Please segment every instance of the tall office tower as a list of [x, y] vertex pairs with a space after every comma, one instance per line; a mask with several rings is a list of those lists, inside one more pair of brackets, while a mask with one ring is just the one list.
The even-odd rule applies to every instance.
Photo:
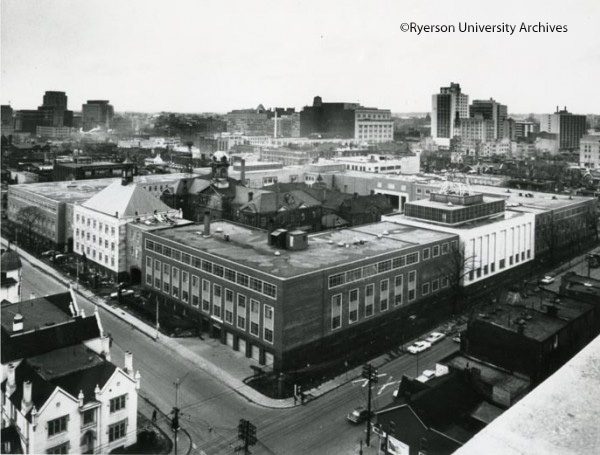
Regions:
[[450, 141], [457, 133], [460, 119], [469, 117], [469, 112], [468, 95], [461, 93], [460, 84], [451, 83], [449, 87], [441, 87], [439, 94], [433, 94], [432, 99], [431, 135], [435, 143], [442, 146], [449, 147]]
[[475, 117], [480, 114], [484, 119], [489, 121], [492, 128], [490, 140], [496, 140], [508, 137], [508, 125], [506, 124], [507, 116], [507, 106], [496, 102], [492, 97], [488, 100], [474, 100], [470, 107], [470, 116]]
[[573, 114], [568, 112], [566, 107], [561, 111], [557, 105], [555, 114], [542, 114], [540, 124], [540, 131], [558, 134], [559, 140], [559, 150], [575, 150], [579, 149], [580, 141], [581, 137], [586, 134], [586, 116]]
[[38, 107], [38, 110], [41, 114], [42, 118], [40, 126], [53, 127], [58, 127], [58, 128], [66, 126], [68, 127], [72, 126], [73, 112], [67, 109], [67, 97], [65, 92], [59, 91], [46, 91], [43, 97], [43, 105]]
[[88, 131], [94, 128], [99, 127], [105, 129], [110, 128], [114, 114], [114, 110], [112, 105], [110, 105], [108, 100], [88, 100], [87, 103], [82, 105], [82, 122], [83, 130]]

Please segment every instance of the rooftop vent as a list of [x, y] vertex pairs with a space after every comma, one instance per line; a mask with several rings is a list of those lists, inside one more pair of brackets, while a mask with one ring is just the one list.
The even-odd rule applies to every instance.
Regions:
[[279, 256], [282, 254], [278, 251], [275, 251], [274, 254], [275, 256]]

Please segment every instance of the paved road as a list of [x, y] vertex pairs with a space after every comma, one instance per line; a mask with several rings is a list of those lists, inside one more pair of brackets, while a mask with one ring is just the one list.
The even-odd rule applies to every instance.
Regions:
[[[134, 358], [134, 368], [139, 369], [142, 379], [142, 392], [164, 411], [170, 410], [175, 402], [175, 378], [182, 378], [179, 396], [179, 406], [182, 410], [181, 424], [189, 431], [196, 446], [194, 454], [233, 454], [237, 444], [237, 424], [240, 418], [246, 418], [256, 425], [259, 442], [252, 450], [254, 454], [337, 454], [358, 453], [359, 443], [365, 436], [363, 425], [355, 426], [345, 421], [345, 415], [355, 407], [366, 404], [367, 390], [360, 381], [349, 383], [303, 406], [281, 410], [267, 409], [251, 403], [186, 360], [144, 335], [105, 310], [99, 309], [105, 330], [113, 335], [112, 360], [119, 365], [123, 365], [123, 351], [132, 350]], [[416, 372], [416, 357], [404, 354], [390, 362], [380, 369], [380, 381], [373, 391], [375, 409], [392, 401], [392, 393], [403, 373], [414, 376]], [[28, 299], [31, 292], [39, 296], [66, 291], [62, 285], [25, 262], [23, 270], [23, 296]], [[455, 351], [458, 346], [449, 340], [445, 340], [419, 356], [419, 371], [433, 367], [437, 361]], [[80, 296], [78, 303], [90, 315], [95, 305]]]

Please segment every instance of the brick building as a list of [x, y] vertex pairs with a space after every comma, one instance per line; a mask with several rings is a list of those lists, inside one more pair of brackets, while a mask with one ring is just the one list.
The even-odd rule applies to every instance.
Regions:
[[[204, 230], [194, 225], [144, 233], [143, 280], [146, 288], [157, 296], [166, 310], [173, 310], [197, 321], [202, 329], [226, 344], [263, 364], [272, 365], [275, 370], [287, 370], [377, 351], [398, 341], [403, 334], [407, 316], [426, 312], [429, 318], [442, 308], [448, 281], [441, 267], [452, 245], [459, 241], [456, 235], [386, 223], [380, 223], [311, 235], [298, 231], [279, 230], [270, 234], [227, 222], [211, 222], [206, 218]], [[424, 259], [424, 249], [437, 252]]]

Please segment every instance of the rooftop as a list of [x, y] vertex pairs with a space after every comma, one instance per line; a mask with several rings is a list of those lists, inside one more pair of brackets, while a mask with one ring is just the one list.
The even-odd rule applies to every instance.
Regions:
[[82, 204], [83, 207], [118, 218], [124, 218], [150, 214], [154, 212], [159, 212], [164, 213], [172, 210], [172, 209], [137, 183], [132, 183], [124, 185], [118, 180], [112, 183], [108, 186]]
[[[202, 228], [197, 225], [192, 225], [158, 231], [154, 235], [213, 255], [281, 278], [288, 278], [383, 255], [438, 241], [454, 239], [454, 235], [426, 229], [399, 225], [388, 222], [383, 222], [309, 235], [308, 249], [299, 251], [281, 250], [279, 257], [274, 254], [276, 250], [267, 244], [267, 232], [223, 221], [212, 222], [211, 229], [212, 235], [208, 238], [202, 237]], [[225, 241], [223, 234], [229, 234], [230, 241]]]
[[[475, 320], [489, 323], [510, 331], [517, 333], [521, 324], [524, 328], [523, 336], [539, 341], [546, 340], [567, 325], [573, 320], [590, 310], [591, 305], [562, 297], [557, 301], [545, 299], [541, 308], [538, 304], [540, 297], [532, 296], [525, 300], [518, 305], [496, 304], [481, 308], [479, 313], [475, 316]], [[552, 315], [545, 311], [547, 307], [556, 309], [556, 315]], [[537, 304], [539, 308], [533, 308]]]
[[128, 164], [120, 162], [101, 161], [97, 161], [99, 162], [83, 163], [65, 162], [61, 163], [57, 163], [60, 167], [75, 168], [73, 169], [80, 168], [106, 167], [109, 166], [118, 168]]
[[[470, 205], [456, 204], [429, 199], [421, 199], [417, 200], [408, 202], [412, 205], [425, 207], [442, 209], [446, 211], [452, 211], [464, 209], [466, 207], [470, 207]], [[482, 202], [478, 203], [479, 205], [483, 204], [487, 204], [495, 202], [502, 201], [502, 198], [483, 196]]]
[[[66, 202], [68, 203], [85, 201], [111, 184], [116, 181], [120, 181], [120, 178], [107, 178], [105, 179], [98, 179], [67, 181], [45, 182], [14, 185], [9, 186], [9, 190], [13, 190], [26, 191], [59, 202]], [[193, 174], [181, 173], [174, 173], [172, 174], [156, 174], [134, 177], [134, 182], [142, 185], [149, 185], [171, 184], [183, 178], [197, 177]]]
[[[71, 320], [72, 316], [68, 314], [61, 308], [49, 300], [45, 297], [41, 297], [33, 300], [1, 306], [1, 326], [11, 334], [12, 330], [13, 319], [15, 315], [19, 314], [23, 316], [23, 332], [62, 323]], [[60, 293], [59, 296], [63, 296], [70, 301], [70, 296], [67, 292], [66, 295]]]
[[566, 364], [511, 408], [484, 429], [455, 453], [459, 455], [514, 455], [559, 454], [563, 455], [596, 454], [600, 452], [600, 436], [598, 424], [600, 420], [600, 403], [597, 396], [600, 389], [600, 336], [590, 343]]
[[382, 218], [388, 221], [401, 224], [414, 224], [415, 226], [428, 225], [433, 229], [439, 228], [443, 228], [457, 233], [468, 229], [473, 229], [495, 223], [501, 221], [508, 220], [522, 216], [524, 213], [507, 210], [497, 215], [491, 217], [464, 222], [460, 224], [451, 225], [447, 225], [424, 219], [409, 217], [403, 214], [399, 214], [383, 215]]
[[28, 363], [33, 367], [43, 379], [50, 380], [73, 372], [81, 369], [95, 366], [103, 362], [103, 359], [82, 344], [65, 347], [27, 359]]

